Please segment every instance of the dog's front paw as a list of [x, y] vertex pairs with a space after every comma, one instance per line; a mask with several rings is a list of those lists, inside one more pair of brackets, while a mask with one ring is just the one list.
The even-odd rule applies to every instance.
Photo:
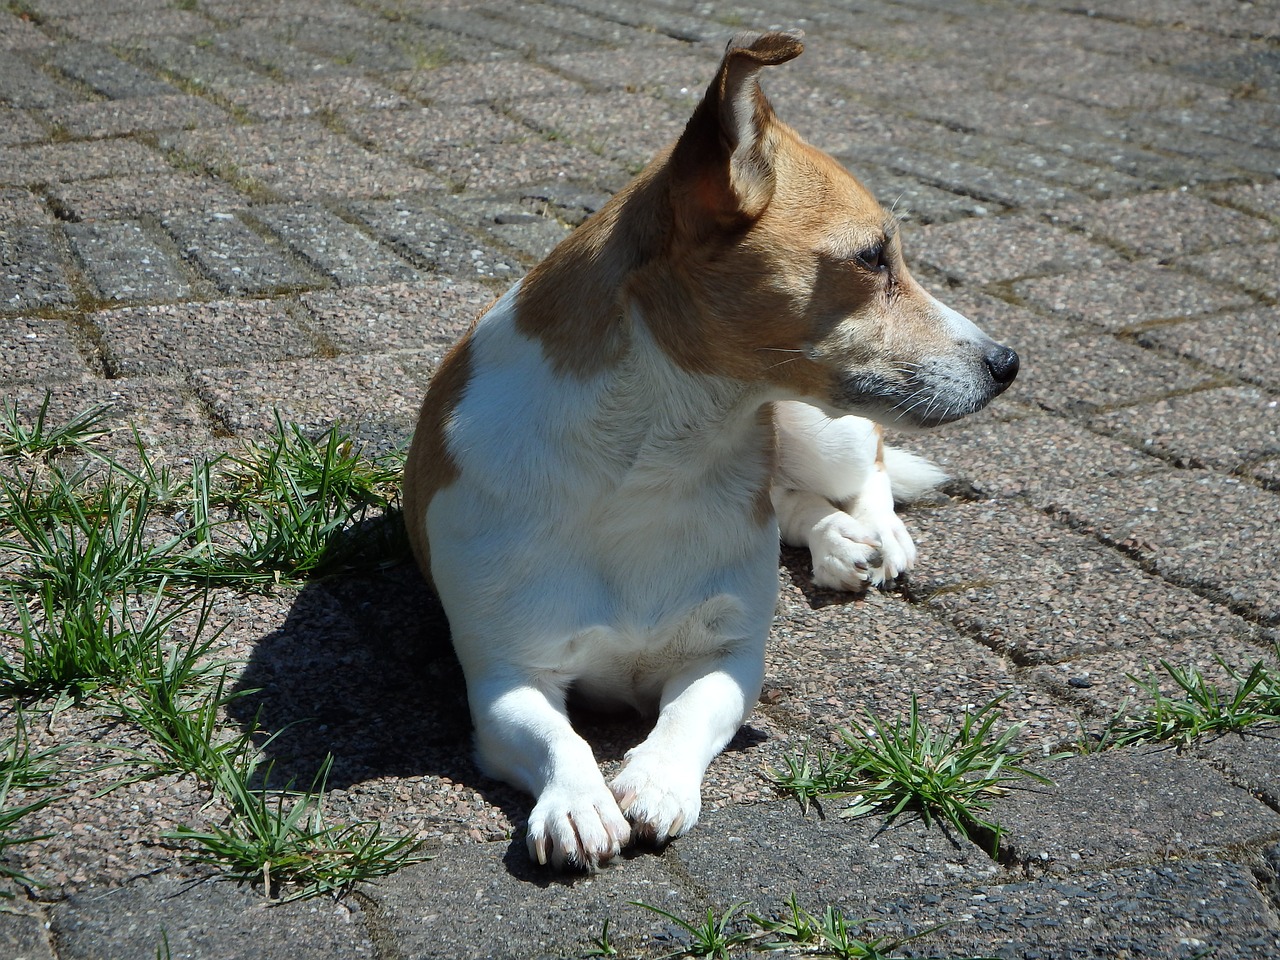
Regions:
[[653, 753], [644, 752], [641, 746], [628, 752], [626, 766], [612, 782], [611, 787], [618, 804], [631, 822], [636, 836], [653, 843], [662, 844], [689, 831], [698, 821], [701, 804], [701, 777], [684, 775], [668, 761]]
[[809, 536], [815, 586], [837, 590], [862, 591], [869, 585], [880, 586], [909, 571], [914, 564], [916, 552], [912, 539], [898, 516], [892, 510], [872, 516], [835, 512], [825, 517], [814, 526]]
[[613, 795], [601, 780], [598, 786], [586, 789], [579, 786], [549, 787], [540, 795], [529, 817], [526, 840], [530, 857], [543, 866], [549, 862], [558, 869], [567, 866], [593, 870], [617, 855], [630, 840], [631, 828]]

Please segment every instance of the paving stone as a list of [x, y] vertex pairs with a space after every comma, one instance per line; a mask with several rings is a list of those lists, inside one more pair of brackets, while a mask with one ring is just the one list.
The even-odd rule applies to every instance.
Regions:
[[609, 940], [625, 955], [647, 954], [656, 947], [673, 948], [674, 938], [658, 916], [628, 904], [636, 899], [685, 913], [692, 904], [682, 882], [666, 872], [660, 858], [642, 855], [592, 875], [559, 877], [530, 864], [522, 838], [511, 842], [447, 848], [431, 863], [410, 867], [377, 884], [376, 894], [381, 913], [378, 919], [406, 956], [431, 957], [446, 943], [451, 956], [481, 960], [554, 957], [583, 954], [601, 933], [599, 916], [610, 916]]
[[140, 37], [165, 36], [197, 36], [208, 29], [208, 21], [196, 13], [181, 9], [154, 9], [109, 16], [88, 16], [72, 17], [61, 21], [60, 25], [71, 36], [89, 41], [116, 43], [133, 43]]
[[1280, 665], [1266, 648], [1264, 634], [1238, 623], [1238, 634], [1217, 630], [1175, 638], [1162, 638], [1157, 648], [1110, 649], [1103, 653], [1080, 656], [1064, 663], [1035, 665], [1028, 680], [1078, 711], [1086, 733], [1075, 743], [1064, 745], [1067, 750], [1076, 749], [1082, 744], [1097, 745], [1118, 717], [1142, 717], [1154, 708], [1152, 684], [1166, 697], [1180, 699], [1187, 695], [1163, 664], [1178, 670], [1195, 670], [1209, 683], [1224, 691], [1234, 690], [1237, 684], [1229, 670], [1247, 674], [1260, 659], [1276, 669]]
[[8, 399], [29, 423], [48, 397], [47, 423], [52, 426], [64, 424], [76, 415], [100, 404], [108, 406], [103, 424], [110, 432], [99, 444], [117, 455], [133, 450], [135, 426], [144, 443], [158, 455], [164, 448], [189, 457], [193, 449], [212, 445], [212, 426], [204, 410], [194, 401], [182, 380], [175, 378], [135, 378], [110, 380], [100, 379], [31, 384], [12, 389]]
[[579, 147], [548, 142], [532, 131], [486, 109], [462, 106], [444, 113], [427, 108], [365, 114], [346, 118], [349, 125], [366, 143], [401, 155], [435, 173], [436, 183], [444, 183], [456, 190], [491, 191], [524, 184], [563, 179], [612, 179], [622, 186], [622, 168]]
[[49, 61], [65, 74], [90, 87], [98, 93], [110, 99], [165, 96], [179, 93], [173, 86], [119, 59], [102, 46], [92, 43], [73, 43], [60, 46]]
[[[868, 713], [891, 723], [907, 715], [915, 699], [925, 722], [939, 729], [954, 729], [965, 712], [979, 709], [1002, 696], [1000, 728], [1021, 723], [1018, 749], [1034, 754], [1051, 753], [1062, 743], [1079, 741], [1077, 711], [1022, 683], [1009, 663], [976, 641], [962, 635], [924, 606], [912, 604], [899, 596], [870, 591], [861, 599], [815, 588], [810, 578], [811, 562], [806, 550], [785, 550], [783, 560], [791, 581], [785, 584], [767, 652], [765, 691], [752, 723], [763, 726], [762, 716], [787, 733], [782, 744], [759, 746], [757, 760], [780, 767], [788, 751], [801, 753], [810, 737], [821, 750], [843, 745], [843, 732], [868, 727]], [[918, 571], [949, 569], [949, 554], [942, 544], [933, 553], [919, 557]], [[915, 513], [904, 516], [909, 530], [914, 529]]]
[[29, 13], [12, 14], [9, 10], [0, 15], [0, 48], [9, 51], [36, 50], [48, 44], [48, 37], [36, 28]]
[[264, 83], [269, 79], [267, 74], [254, 70], [234, 55], [228, 42], [202, 32], [192, 37], [135, 37], [122, 40], [121, 44], [140, 60], [180, 79], [190, 88], [217, 91], [237, 89]]
[[226, 122], [227, 116], [221, 109], [204, 99], [183, 94], [146, 97], [75, 104], [46, 112], [50, 121], [76, 137], [100, 138], [122, 136], [155, 130], [186, 129], [207, 125], [216, 126]]
[[1088, 485], [1110, 477], [1162, 469], [1164, 464], [1129, 445], [1058, 417], [1030, 416], [1004, 420], [965, 421], [942, 430], [903, 438], [901, 446], [940, 465], [949, 475], [982, 497], [1024, 496], [1037, 505], [1055, 489], [1063, 486]]
[[1094, 271], [1020, 281], [1014, 285], [1014, 292], [1039, 307], [1071, 321], [1086, 322], [1111, 330], [1120, 330], [1150, 321], [1187, 317], [1234, 308], [1252, 306], [1251, 298], [1190, 275], [1184, 270], [1147, 261], [1106, 265]]
[[7, 51], [0, 65], [0, 100], [10, 107], [34, 109], [46, 109], [84, 99], [70, 89], [57, 83], [34, 63], [21, 54]]
[[1275, 310], [1269, 306], [1258, 309], [1234, 312], [1229, 315], [1152, 328], [1139, 334], [1138, 341], [1144, 345], [1157, 346], [1197, 360], [1245, 379], [1280, 390], [1280, 347], [1274, 335]]
[[1154, 568], [1164, 578], [1210, 592], [1267, 621], [1280, 619], [1280, 550], [1273, 532], [1280, 519], [1280, 497], [1233, 478], [1200, 471], [1169, 471], [1161, 474], [1109, 480], [1092, 487], [1062, 489], [1053, 495], [1053, 507], [1106, 543], [1120, 546]]
[[509, 283], [523, 273], [517, 258], [502, 253], [468, 235], [457, 226], [441, 217], [433, 206], [408, 200], [394, 200], [351, 204], [349, 208], [379, 236], [389, 242], [404, 256], [426, 268], [467, 278], [495, 278]]
[[192, 381], [196, 393], [234, 433], [257, 437], [269, 433], [275, 426], [273, 411], [278, 410], [283, 420], [322, 430], [339, 421], [350, 431], [372, 441], [403, 442], [409, 439], [436, 356], [432, 351], [412, 352], [279, 362], [267, 365], [243, 367], [212, 367], [193, 372]]
[[158, 306], [151, 305], [90, 314], [88, 319], [100, 330], [107, 367], [115, 377], [126, 377], [180, 373], [183, 369], [220, 365], [261, 363], [265, 361], [315, 355], [318, 347], [281, 301], [216, 301]]
[[283, 198], [312, 200], [319, 194], [346, 197], [376, 197], [438, 187], [441, 180], [422, 170], [416, 169], [390, 157], [366, 150], [307, 119], [229, 128], [214, 133], [198, 131], [176, 135], [170, 143], [195, 162], [238, 177], [248, 177]]
[[62, 143], [0, 148], [0, 181], [12, 184], [32, 184], [86, 179], [112, 175], [147, 173], [165, 169], [165, 164], [159, 156], [142, 145], [132, 141], [121, 140], [83, 143]]
[[[1179, 466], [1198, 468], [1208, 466], [1231, 472], [1251, 461], [1280, 453], [1280, 398], [1275, 394], [1251, 387], [1228, 387], [1169, 398], [1155, 403], [1121, 409], [1093, 417], [1094, 428], [1118, 434], [1152, 452], [1171, 459]], [[1223, 423], [1233, 424], [1230, 430], [1220, 429]]]
[[1280, 295], [1280, 282], [1277, 278], [1276, 264], [1280, 261], [1280, 244], [1252, 244], [1211, 250], [1194, 257], [1182, 258], [1175, 264], [1226, 284], [1235, 284], [1249, 291], [1271, 299]]
[[1089, 233], [1125, 247], [1140, 257], [1170, 257], [1215, 250], [1225, 245], [1246, 243], [1253, 244], [1274, 237], [1277, 230], [1267, 222], [1213, 203], [1193, 193], [1180, 192], [1147, 194], [1056, 211], [1053, 219], [1084, 227]]
[[632, 90], [649, 93], [679, 103], [694, 104], [711, 80], [714, 68], [710, 61], [714, 58], [680, 47], [665, 47], [655, 50], [647, 46], [636, 50], [600, 50], [548, 57], [547, 62], [563, 72], [596, 89]]
[[[571, 231], [556, 218], [559, 212], [549, 203], [535, 197], [510, 195], [499, 197], [450, 198], [440, 204], [461, 222], [497, 240], [496, 246], [512, 248], [525, 256], [529, 265], [535, 264], [547, 256]], [[538, 191], [521, 191], [525, 194]]]
[[339, 292], [308, 292], [300, 298], [310, 313], [309, 324], [342, 352], [365, 353], [405, 350], [430, 350], [440, 358], [494, 299], [493, 291], [469, 281], [434, 277], [417, 283], [355, 288]]
[[1036, 767], [1054, 781], [1053, 786], [1014, 790], [992, 802], [992, 816], [1007, 832], [1008, 855], [1060, 874], [1147, 863], [1158, 858], [1206, 857], [1274, 835], [1280, 828], [1280, 816], [1244, 790], [1230, 784], [1206, 763], [1171, 755], [1171, 747], [1119, 749], [1070, 758]]
[[64, 258], [59, 249], [53, 228], [40, 225], [18, 224], [0, 229], [0, 309], [17, 312], [70, 305], [74, 300]]
[[574, 98], [583, 94], [583, 86], [536, 65], [515, 59], [480, 64], [468, 63], [447, 64], [430, 69], [412, 71], [391, 75], [402, 90], [415, 97], [435, 105], [458, 104], [501, 103], [533, 99]]
[[[879, 168], [857, 169], [850, 163], [851, 171], [893, 215], [906, 224], [924, 224], [941, 223], [1002, 213], [1008, 209], [1002, 204], [988, 200], [982, 200], [938, 188], [915, 178]], [[913, 231], [902, 231], [909, 258], [911, 254]]]
[[618, 160], [633, 172], [638, 172], [657, 154], [680, 135], [688, 118], [687, 113], [648, 95], [620, 92], [551, 100], [521, 102], [511, 107], [515, 114], [549, 136], [575, 144], [593, 153]]
[[1241, 733], [1201, 738], [1192, 746], [1191, 751], [1194, 756], [1210, 764], [1234, 784], [1248, 791], [1272, 809], [1280, 809], [1280, 729], [1273, 724], [1252, 726]]
[[[827, 803], [825, 818], [811, 808], [806, 816], [795, 801], [774, 802], [718, 810], [668, 849], [667, 854], [709, 896], [719, 912], [743, 900], [764, 916], [788, 916], [786, 902], [793, 892], [798, 903], [819, 915], [826, 905], [839, 906], [851, 920], [865, 915], [886, 895], [923, 901], [954, 885], [990, 882], [1000, 875], [1000, 869], [980, 848], [937, 827], [929, 828], [909, 813], [888, 826], [882, 818], [839, 819], [839, 802]], [[647, 901], [671, 911], [675, 905], [658, 899]], [[771, 870], [761, 871], [761, 863], [773, 864]]]
[[1020, 277], [1074, 270], [1094, 269], [1118, 259], [1114, 251], [1037, 220], [1019, 217], [995, 217], [922, 227], [912, 231], [910, 255], [914, 259], [965, 283], [978, 285]]
[[[919, 565], [910, 580], [910, 593], [985, 645], [1022, 665], [1054, 663], [1113, 649], [1144, 649], [1156, 660], [1167, 645], [1179, 639], [1217, 632], [1239, 636], [1252, 634], [1251, 624], [1194, 594], [1141, 571], [1133, 562], [1076, 532], [1058, 526], [1032, 508], [1009, 500], [951, 506], [914, 514], [911, 530], [922, 555], [947, 557], [947, 562]], [[1067, 500], [1079, 489], [1094, 491], [1100, 486], [1069, 487], [1056, 498]]]
[[226, 292], [234, 294], [249, 293], [272, 293], [291, 288], [315, 285], [312, 275], [285, 257], [281, 251], [251, 230], [229, 212], [170, 214], [161, 221], [173, 236], [184, 254], [189, 257]]
[[225, 93], [226, 98], [255, 117], [270, 120], [281, 120], [326, 112], [340, 113], [351, 110], [379, 110], [408, 108], [410, 101], [395, 90], [362, 77], [339, 76], [305, 80], [289, 84], [273, 85], [270, 96], [264, 96], [261, 83]]
[[100, 297], [107, 300], [159, 300], [176, 299], [189, 295], [193, 289], [190, 277], [177, 256], [151, 236], [136, 222], [98, 222], [67, 224], [65, 231], [78, 258]]
[[78, 377], [89, 371], [64, 323], [59, 320], [18, 317], [14, 318], [0, 318], [0, 382], [6, 383]]
[[171, 173], [167, 172], [54, 184], [48, 189], [51, 199], [62, 217], [69, 220], [117, 219], [191, 211], [225, 212], [246, 206], [250, 199], [211, 177], [185, 173]]
[[333, 279], [339, 286], [372, 285], [408, 281], [418, 274], [412, 266], [386, 249], [357, 228], [328, 210], [316, 205], [268, 205], [254, 208], [252, 216], [270, 227], [291, 249], [317, 270]]
[[45, 920], [37, 906], [19, 901], [20, 906], [0, 913], [0, 950], [6, 956], [21, 960], [56, 960], [45, 927]]
[[35, 120], [29, 111], [4, 107], [0, 107], [0, 146], [5, 146], [42, 140], [46, 134], [45, 128]]
[[876, 916], [886, 918], [881, 929], [919, 933], [940, 922], [948, 925], [908, 945], [918, 955], [992, 956], [1038, 960], [1045, 958], [1134, 957], [1191, 960], [1212, 948], [1214, 956], [1240, 960], [1264, 960], [1272, 950], [1277, 931], [1273, 912], [1260, 893], [1247, 866], [1211, 860], [1140, 866], [1062, 878], [1054, 877], [947, 891], [935, 902], [921, 905], [910, 899], [877, 905]]
[[125, 887], [87, 890], [51, 906], [52, 929], [61, 960], [114, 960], [121, 957], [145, 957], [159, 951], [177, 956], [217, 956], [232, 960], [263, 960], [284, 955], [297, 958], [368, 957], [377, 956], [360, 908], [353, 903], [320, 899], [307, 902], [271, 903], [248, 887], [213, 881], [193, 884], [162, 880], [140, 880]]
[[1273, 220], [1280, 220], [1280, 183], [1272, 182], [1264, 182], [1237, 186], [1220, 194], [1226, 201], [1240, 206], [1259, 215], [1269, 217]]
[[31, 191], [21, 188], [0, 189], [0, 229], [20, 224], [50, 224], [52, 220], [41, 198]]

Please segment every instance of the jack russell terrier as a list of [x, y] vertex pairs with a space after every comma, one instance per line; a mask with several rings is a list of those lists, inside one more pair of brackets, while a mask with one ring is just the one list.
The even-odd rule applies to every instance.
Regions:
[[[527, 848], [536, 862], [595, 869], [637, 837], [661, 844], [695, 826], [704, 771], [746, 719], [762, 687], [765, 645], [778, 597], [778, 538], [811, 549], [816, 584], [846, 590], [882, 583], [911, 568], [915, 549], [893, 506], [943, 479], [936, 467], [885, 447], [877, 423], [935, 426], [975, 412], [1011, 384], [1018, 356], [924, 291], [906, 270], [895, 221], [849, 173], [778, 120], [756, 79], [761, 67], [787, 62], [803, 51], [799, 34], [736, 36], [681, 137], [489, 309], [441, 363], [423, 403], [405, 473], [404, 510], [417, 561], [442, 600], [465, 677], [481, 768], [537, 797], [527, 825]], [[656, 724], [610, 784], [566, 715], [569, 692], [590, 704], [656, 710]]]

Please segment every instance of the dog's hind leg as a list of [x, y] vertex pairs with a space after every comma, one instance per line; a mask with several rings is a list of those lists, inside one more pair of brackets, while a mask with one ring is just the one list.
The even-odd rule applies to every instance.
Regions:
[[525, 678], [493, 677], [467, 684], [477, 735], [477, 755], [483, 769], [491, 775], [521, 787], [537, 797], [528, 822], [526, 841], [530, 857], [540, 864], [552, 863], [558, 868], [570, 865], [592, 870], [617, 855], [630, 840], [630, 826], [603, 777], [589, 745], [572, 728], [565, 710], [563, 690], [545, 688]]
[[878, 425], [853, 415], [831, 419], [810, 404], [789, 402], [774, 404], [780, 462], [772, 493], [782, 540], [789, 545], [806, 547], [811, 551], [816, 586], [855, 591], [888, 582], [912, 568], [916, 554], [914, 543], [894, 509], [894, 501], [916, 498], [946, 478], [940, 470], [922, 459], [883, 447]]

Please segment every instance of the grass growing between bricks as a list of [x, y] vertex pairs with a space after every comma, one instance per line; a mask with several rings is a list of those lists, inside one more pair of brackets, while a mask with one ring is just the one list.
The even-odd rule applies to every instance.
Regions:
[[1050, 779], [1023, 766], [1023, 756], [1011, 749], [1022, 727], [1015, 723], [996, 733], [1001, 696], [976, 710], [965, 712], [958, 723], [940, 730], [930, 727], [920, 716], [918, 701], [914, 696], [907, 716], [889, 721], [868, 712], [863, 728], [841, 732], [845, 746], [837, 751], [793, 754], [785, 760], [785, 768], [772, 771], [772, 780], [782, 790], [797, 797], [805, 808], [813, 802], [831, 798], [846, 803], [839, 816], [851, 818], [882, 814], [890, 820], [907, 810], [919, 814], [928, 826], [940, 818], [964, 837], [981, 844], [993, 858], [998, 858], [1002, 827], [986, 817], [991, 799], [1026, 780], [1049, 785]]
[[[211, 588], [270, 591], [328, 574], [398, 562], [408, 553], [395, 505], [402, 457], [368, 457], [337, 425], [315, 439], [279, 420], [269, 439], [181, 471], [154, 461], [135, 429], [132, 457], [114, 457], [97, 449], [111, 410], [96, 406], [56, 427], [50, 423], [48, 397], [28, 422], [7, 405], [0, 413], [0, 591], [11, 602], [13, 617], [0, 631], [7, 642], [0, 658], [0, 694], [7, 710], [47, 709], [51, 716], [76, 705], [101, 710], [145, 736], [145, 747], [120, 751], [119, 767], [131, 770], [115, 784], [171, 774], [191, 776], [229, 811], [226, 821], [209, 829], [180, 828], [155, 840], [176, 844], [188, 859], [213, 866], [231, 879], [260, 880], [267, 895], [287, 899], [341, 891], [423, 858], [415, 836], [386, 836], [377, 823], [328, 823], [323, 804], [332, 756], [326, 756], [309, 788], [273, 787], [262, 754], [273, 738], [254, 724], [240, 733], [229, 732], [222, 715], [232, 699], [255, 691], [230, 692], [240, 664], [215, 659], [219, 633], [210, 630]], [[33, 755], [19, 734], [0, 747], [0, 855], [28, 840], [23, 818], [58, 800], [53, 750]], [[40, 879], [25, 876], [0, 860], [0, 877], [35, 885]]]

